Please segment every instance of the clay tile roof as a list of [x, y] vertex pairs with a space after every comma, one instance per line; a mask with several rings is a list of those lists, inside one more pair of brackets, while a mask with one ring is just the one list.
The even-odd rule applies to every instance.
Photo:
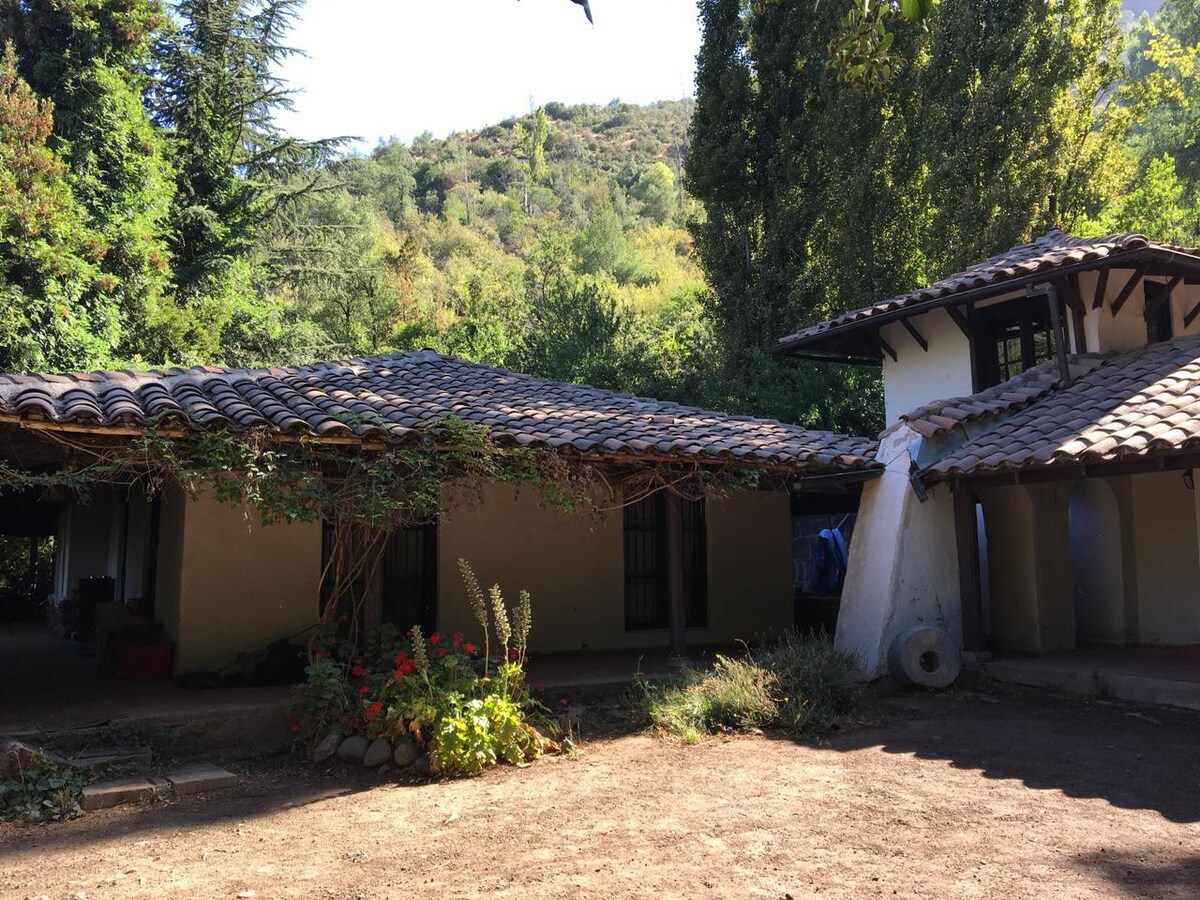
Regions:
[[[1071, 360], [1079, 375], [1065, 387], [1057, 383], [1045, 365], [1030, 370], [1015, 380], [971, 398], [999, 397], [1017, 381], [1043, 386], [1036, 400], [1005, 405], [1002, 399], [995, 400], [995, 410], [989, 418], [963, 421], [968, 440], [926, 468], [924, 474], [932, 480], [963, 475], [978, 475], [1058, 465], [1078, 465], [1172, 454], [1200, 447], [1200, 414], [1181, 413], [1200, 398], [1200, 337], [1186, 337], [1107, 357], [1075, 357]], [[924, 426], [930, 419], [919, 409], [909, 423]]]
[[214, 367], [60, 375], [0, 375], [0, 421], [33, 418], [100, 428], [150, 424], [238, 430], [264, 426], [285, 433], [344, 439], [352, 437], [396, 443], [419, 437], [418, 430], [452, 416], [487, 427], [495, 439], [516, 444], [572, 449], [581, 453], [637, 456], [651, 454], [703, 459], [734, 459], [812, 473], [876, 468], [874, 440], [809, 429], [769, 420], [730, 415], [573, 384], [552, 382], [423, 350], [286, 368], [234, 369]]
[[1113, 256], [1141, 251], [1159, 251], [1196, 257], [1195, 262], [1200, 264], [1200, 250], [1156, 242], [1137, 232], [1089, 238], [1074, 237], [1057, 228], [1032, 241], [1018, 245], [918, 290], [895, 296], [870, 306], [853, 310], [780, 339], [774, 349], [778, 351], [798, 350], [862, 326], [872, 320], [890, 313], [909, 311], [915, 316], [937, 302], [972, 289], [1003, 284], [1069, 265], [1094, 262], [1101, 263]]

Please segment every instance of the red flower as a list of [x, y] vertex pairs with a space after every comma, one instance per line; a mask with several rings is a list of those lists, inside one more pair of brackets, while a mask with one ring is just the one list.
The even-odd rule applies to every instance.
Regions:
[[382, 708], [382, 704], [379, 702], [373, 702], [365, 709], [364, 716], [368, 723], [373, 722], [379, 714]]
[[362, 664], [356, 664], [351, 670], [351, 675], [356, 678], [362, 678], [367, 674], [367, 670]]
[[509, 661], [515, 661], [520, 657], [516, 649], [511, 649], [508, 654]]
[[468, 642], [463, 645], [463, 649], [468, 653], [473, 654], [477, 651], [477, 646], [470, 642]]
[[299, 732], [300, 730], [300, 726], [297, 722], [297, 724], [293, 724], [291, 727], [292, 732]]
[[563, 696], [560, 700], [560, 705], [564, 706], [564, 707], [569, 705], [569, 701], [567, 697]]
[[409, 653], [405, 650], [400, 650], [397, 654], [394, 660], [394, 665], [399, 666], [403, 664], [409, 657]]
[[441, 639], [441, 634], [435, 632], [430, 635], [429, 640], [431, 644], [436, 644], [440, 643]]
[[447, 650], [444, 648], [438, 648], [438, 657], [441, 658], [446, 656]]
[[361, 694], [366, 694], [370, 693], [371, 689], [369, 685], [363, 685], [359, 690]]
[[319, 649], [314, 653], [314, 658], [318, 660], [324, 659], [328, 657], [328, 652], [323, 649]]
[[543, 691], [544, 687], [542, 683], [538, 683], [534, 685], [534, 690], [539, 693]]
[[406, 673], [399, 668], [398, 668], [393, 671], [393, 679], [397, 681], [401, 680], [405, 677]]
[[458, 648], [461, 644], [465, 636], [462, 632], [455, 632], [452, 636], [452, 643], [453, 647]]

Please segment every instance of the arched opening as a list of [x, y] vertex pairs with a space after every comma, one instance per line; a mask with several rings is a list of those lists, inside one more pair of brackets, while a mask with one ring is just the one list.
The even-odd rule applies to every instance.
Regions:
[[1079, 644], [1119, 644], [1125, 641], [1125, 623], [1123, 569], [1119, 503], [1112, 487], [1103, 479], [1085, 479], [1074, 485], [1069, 498], [1069, 544], [1077, 640]]

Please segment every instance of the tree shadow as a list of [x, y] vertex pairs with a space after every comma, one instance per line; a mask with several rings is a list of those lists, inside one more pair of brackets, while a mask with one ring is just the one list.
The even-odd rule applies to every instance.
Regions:
[[1183, 898], [1193, 898], [1200, 894], [1200, 855], [1194, 854], [1178, 859], [1160, 863], [1148, 862], [1145, 857], [1127, 852], [1085, 854], [1076, 860], [1079, 866], [1093, 872], [1099, 872], [1109, 883], [1130, 897]]
[[841, 752], [877, 747], [888, 753], [911, 754], [921, 759], [944, 760], [956, 768], [977, 770], [986, 778], [1018, 780], [1036, 790], [1060, 790], [1069, 797], [1102, 799], [1120, 808], [1155, 810], [1174, 823], [1200, 823], [1200, 791], [1194, 774], [1200, 757], [1200, 716], [1194, 712], [1078, 698], [990, 685], [938, 695], [901, 695], [883, 703], [891, 719], [885, 724], [834, 735], [821, 742], [822, 747]]

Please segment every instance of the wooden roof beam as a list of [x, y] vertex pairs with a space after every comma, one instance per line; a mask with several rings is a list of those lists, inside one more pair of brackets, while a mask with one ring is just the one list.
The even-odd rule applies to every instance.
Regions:
[[1135, 270], [1119, 294], [1114, 300], [1110, 310], [1114, 318], [1127, 301], [1135, 289], [1142, 281], [1146, 271], [1146, 265], [1143, 263]]
[[968, 340], [972, 339], [972, 335], [967, 318], [959, 307], [953, 306], [946, 306], [944, 308], [956, 325]]
[[1111, 270], [1110, 266], [1100, 269], [1096, 288], [1092, 305], [1093, 310], [1100, 310], [1103, 306], [1107, 291], [1108, 282]]
[[929, 348], [928, 341], [912, 323], [910, 318], [905, 318], [900, 320], [902, 324], [917, 344], [921, 347], [923, 351], [928, 352]]
[[1177, 275], [1166, 283], [1165, 289], [1151, 302], [1146, 304], [1145, 314], [1147, 318], [1153, 315], [1162, 306], [1169, 301], [1174, 291], [1182, 280], [1183, 275]]

